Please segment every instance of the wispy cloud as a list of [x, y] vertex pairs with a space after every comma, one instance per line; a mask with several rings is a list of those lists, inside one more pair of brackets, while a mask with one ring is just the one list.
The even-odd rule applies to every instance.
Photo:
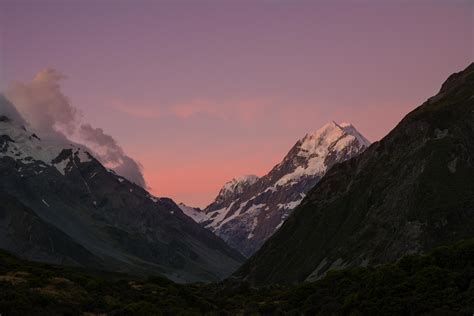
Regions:
[[244, 122], [251, 122], [259, 119], [267, 113], [272, 108], [272, 102], [268, 99], [257, 99], [253, 100], [231, 101], [225, 101], [221, 102], [213, 100], [193, 100], [189, 102], [181, 103], [173, 105], [168, 108], [169, 113], [181, 119], [189, 119], [198, 116], [207, 116], [224, 120], [238, 120]]
[[163, 114], [160, 108], [159, 104], [150, 102], [136, 101], [127, 101], [123, 99], [117, 98], [111, 98], [104, 103], [109, 107], [114, 110], [133, 117], [143, 119], [157, 119], [161, 118]]

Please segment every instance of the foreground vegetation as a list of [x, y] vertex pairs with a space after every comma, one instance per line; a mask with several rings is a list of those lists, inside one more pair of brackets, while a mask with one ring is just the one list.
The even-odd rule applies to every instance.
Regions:
[[199, 314], [222, 315], [276, 315], [280, 314], [343, 315], [403, 314], [408, 315], [472, 315], [474, 311], [474, 238], [449, 247], [438, 248], [428, 255], [408, 255], [397, 263], [384, 265], [373, 268], [354, 268], [331, 272], [323, 279], [314, 283], [290, 286], [280, 285], [256, 288], [244, 283], [230, 280], [217, 284], [201, 284], [179, 285], [160, 277], [151, 277], [147, 279], [137, 279], [126, 275], [48, 265], [20, 260], [4, 252], [0, 252], [0, 315], [91, 315], [96, 314], [119, 315], [192, 315]]

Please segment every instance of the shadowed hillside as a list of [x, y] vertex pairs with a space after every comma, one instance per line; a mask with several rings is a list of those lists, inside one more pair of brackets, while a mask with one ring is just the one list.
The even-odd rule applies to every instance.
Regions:
[[449, 77], [438, 94], [410, 113], [382, 140], [373, 144], [359, 156], [334, 166], [307, 196], [284, 224], [253, 257], [248, 260], [236, 275], [253, 283], [297, 282], [320, 279], [329, 269], [372, 265], [394, 261], [406, 254], [425, 252], [437, 246], [451, 243], [474, 236], [474, 112], [474, 63], [467, 68]]

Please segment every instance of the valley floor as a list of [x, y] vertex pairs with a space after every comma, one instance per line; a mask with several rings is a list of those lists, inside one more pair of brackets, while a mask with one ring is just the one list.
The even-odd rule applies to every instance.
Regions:
[[197, 284], [179, 285], [160, 277], [151, 277], [147, 279], [136, 279], [126, 275], [43, 264], [21, 260], [4, 252], [0, 252], [0, 315], [92, 315], [96, 314], [119, 315], [297, 315], [305, 314], [310, 315], [468, 315], [474, 314], [474, 239], [460, 242], [453, 246], [437, 248], [428, 255], [408, 255], [395, 264], [388, 264], [372, 268], [356, 268], [330, 272], [325, 278], [316, 282], [298, 285], [277, 285], [262, 287], [253, 287], [244, 282], [229, 280], [216, 284]]

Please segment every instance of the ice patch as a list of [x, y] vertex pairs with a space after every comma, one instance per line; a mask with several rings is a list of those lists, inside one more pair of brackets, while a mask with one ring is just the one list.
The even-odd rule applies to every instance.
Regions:
[[66, 173], [66, 169], [70, 162], [69, 158], [65, 159], [56, 164], [54, 164], [54, 167], [63, 175], [67, 174]]
[[275, 231], [276, 231], [283, 225], [284, 221], [285, 220], [281, 220], [281, 222], [275, 227]]
[[281, 203], [276, 206], [280, 209], [293, 209], [297, 207], [302, 201], [304, 199], [305, 195], [304, 193], [300, 193], [300, 199], [286, 203], [287, 204], [283, 204]]
[[247, 239], [250, 239], [254, 237], [255, 235], [254, 236], [254, 231], [258, 224], [258, 218], [256, 217], [254, 217], [250, 228], [250, 232], [248, 236], [247, 235]]
[[273, 187], [268, 187], [264, 192], [272, 191], [271, 192], [273, 193], [277, 191], [277, 190], [276, 186], [271, 186]]
[[283, 214], [281, 218], [281, 222], [275, 227], [274, 232], [278, 230], [283, 224], [285, 222], [289, 215], [290, 214], [286, 213], [284, 214]]

